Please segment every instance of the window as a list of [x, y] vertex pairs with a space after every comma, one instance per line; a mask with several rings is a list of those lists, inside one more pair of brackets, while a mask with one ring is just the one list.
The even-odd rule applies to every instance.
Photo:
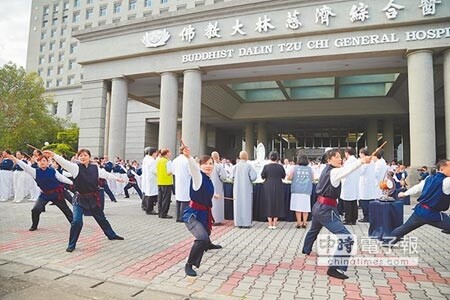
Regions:
[[113, 13], [116, 14], [120, 13], [121, 11], [121, 3], [114, 3], [114, 8]]
[[70, 60], [69, 63], [69, 70], [73, 70], [75, 67], [75, 60]]
[[163, 4], [167, 4], [168, 2], [168, 0], [160, 0], [160, 3]]
[[56, 86], [58, 87], [62, 85], [62, 79], [57, 79], [56, 82]]
[[60, 53], [59, 56], [59, 61], [62, 62], [64, 61], [64, 53]]
[[49, 6], [45, 6], [43, 9], [43, 14], [44, 16], [49, 14]]
[[63, 15], [62, 22], [64, 24], [66, 24], [68, 21], [68, 17], [66, 14], [64, 17]]
[[37, 73], [40, 77], [42, 75], [43, 69], [41, 68], [39, 68], [37, 72]]
[[77, 51], [77, 46], [79, 46], [75, 43], [71, 44], [70, 45], [70, 54], [75, 53], [73, 52]]
[[49, 50], [51, 50], [49, 51], [54, 50], [55, 46], [55, 42], [53, 41], [49, 43]]
[[45, 39], [46, 37], [46, 31], [42, 31], [44, 32], [41, 32], [41, 39]]
[[86, 0], [86, 4], [88, 5], [93, 4], [93, 0]]
[[68, 115], [72, 113], [73, 109], [73, 101], [68, 101], [67, 104], [67, 113]]
[[61, 34], [62, 36], [66, 34], [67, 32], [67, 28], [66, 27], [62, 27], [61, 30]]
[[60, 43], [60, 47], [58, 48], [64, 48], [65, 46], [65, 40], [61, 40]]
[[[56, 115], [57, 111], [57, 103], [52, 103], [50, 109], [52, 114], [55, 115]], [[47, 87], [49, 87], [49, 82], [47, 82]]]
[[64, 2], [63, 6], [63, 10], [68, 10], [69, 8], [69, 2]]
[[61, 66], [58, 66], [57, 73], [59, 75], [61, 75], [63, 72], [63, 66], [59, 65]]
[[75, 82], [75, 80], [74, 76], [69, 76], [68, 79], [68, 83], [69, 85], [73, 85]]
[[131, 10], [135, 10], [136, 8], [136, 0], [129, 0], [129, 4], [128, 9]]
[[93, 9], [87, 9], [86, 12], [86, 20], [87, 20], [93, 17]]
[[[52, 84], [52, 80], [48, 80], [47, 82], [46, 80], [46, 88], [50, 88], [51, 84]], [[54, 112], [51, 113], [56, 114], [56, 105], [54, 104], [55, 105]]]
[[59, 5], [58, 4], [54, 4], [53, 7], [53, 11], [54, 13], [59, 11]]
[[106, 16], [107, 14], [107, 6], [102, 6], [101, 8], [100, 6], [99, 15], [100, 16]]
[[53, 18], [52, 21], [52, 25], [57, 25], [58, 19], [57, 18]]
[[41, 44], [40, 47], [40, 52], [44, 52], [45, 50], [45, 44]]
[[73, 15], [73, 23], [76, 23], [80, 21], [80, 14], [79, 12], [75, 12]]
[[47, 76], [52, 76], [53, 74], [53, 68], [51, 67], [50, 66], [47, 70]]
[[54, 55], [49, 55], [48, 61], [49, 63], [53, 63], [54, 61]]
[[56, 29], [52, 29], [51, 31], [51, 35], [50, 35], [52, 38], [55, 37], [56, 33]]
[[48, 20], [43, 20], [42, 25], [42, 27], [46, 27], [48, 24]]
[[76, 8], [80, 6], [80, 0], [74, 0], [74, 7], [76, 7]]
[[144, 6], [147, 7], [151, 7], [152, 5], [152, 0], [144, 0]]
[[39, 64], [44, 64], [44, 56], [40, 56], [39, 59]]
[[79, 29], [79, 27], [77, 26], [73, 27], [72, 28], [72, 33], [77, 32]]

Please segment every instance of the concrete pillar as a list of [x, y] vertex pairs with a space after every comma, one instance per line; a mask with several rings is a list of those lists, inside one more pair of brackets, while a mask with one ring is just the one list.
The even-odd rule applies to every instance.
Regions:
[[111, 99], [110, 124], [110, 133], [108, 147], [108, 156], [113, 160], [117, 155], [121, 158], [125, 158], [126, 134], [126, 127], [128, 95], [128, 84], [126, 79], [122, 78], [112, 78]]
[[201, 91], [202, 87], [201, 70], [186, 70], [184, 73], [183, 96], [182, 138], [184, 143], [190, 147], [192, 155], [200, 155], [200, 134], [201, 112]]
[[79, 128], [80, 128], [78, 149], [86, 148], [90, 150], [92, 156], [104, 156], [105, 130], [106, 96], [107, 88], [104, 80], [97, 81], [83, 82], [82, 85], [80, 111], [80, 117]]
[[206, 151], [207, 141], [207, 127], [205, 124], [201, 123], [200, 130], [200, 138], [199, 145], [200, 143], [199, 151], [199, 155], [204, 155], [208, 154], [209, 155]]
[[428, 50], [421, 50], [412, 52], [407, 54], [408, 76], [409, 110], [409, 115], [411, 151], [411, 167], [419, 167], [424, 165], [431, 166], [435, 165], [436, 155], [436, 149], [434, 101], [433, 61], [433, 52]]
[[394, 158], [394, 122], [392, 118], [389, 118], [384, 120], [383, 129], [383, 141], [387, 141], [387, 143], [384, 147], [384, 158], [388, 163], [391, 162]]
[[445, 126], [446, 158], [450, 158], [450, 49], [447, 49], [443, 55], [443, 65], [444, 87], [444, 96], [445, 122]]
[[403, 164], [408, 166], [411, 165], [410, 156], [411, 158], [410, 143], [410, 136], [409, 125], [406, 125], [402, 127], [402, 134], [403, 154]]
[[263, 122], [259, 122], [257, 128], [257, 145], [262, 142], [267, 152], [267, 133], [266, 124]]
[[253, 160], [254, 158], [254, 139], [253, 124], [247, 124], [245, 128], [245, 150], [248, 154], [249, 160]]
[[369, 153], [372, 153], [378, 146], [378, 123], [376, 119], [369, 119], [367, 123], [366, 134], [366, 142], [368, 149]]
[[108, 91], [106, 95], [106, 105], [105, 124], [105, 136], [104, 149], [104, 153], [108, 153], [109, 145], [109, 141], [110, 125], [110, 121], [111, 101], [111, 91]]
[[167, 148], [173, 153], [178, 153], [178, 149], [175, 148], [177, 143], [176, 139], [177, 119], [178, 114], [177, 110], [178, 104], [178, 75], [170, 72], [165, 72], [161, 74], [160, 112], [160, 119], [158, 141], [158, 149]]

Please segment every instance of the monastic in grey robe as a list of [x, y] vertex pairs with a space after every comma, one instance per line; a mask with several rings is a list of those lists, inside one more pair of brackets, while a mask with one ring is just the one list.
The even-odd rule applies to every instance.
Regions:
[[234, 204], [233, 202], [234, 214], [234, 220], [235, 226], [252, 226], [252, 215], [253, 193], [253, 186], [252, 181], [256, 180], [257, 174], [253, 167], [247, 161], [241, 160], [236, 165], [234, 169], [233, 175], [234, 179], [233, 192]]
[[214, 162], [214, 168], [210, 178], [213, 182], [215, 194], [219, 194], [219, 198], [212, 199], [212, 213], [215, 223], [220, 223], [224, 221], [224, 197], [223, 199], [224, 194], [223, 181], [227, 180], [227, 176], [226, 172], [220, 163]]

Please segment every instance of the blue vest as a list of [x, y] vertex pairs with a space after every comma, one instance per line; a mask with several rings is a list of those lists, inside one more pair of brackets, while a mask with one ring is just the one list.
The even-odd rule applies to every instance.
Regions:
[[7, 158], [3, 160], [0, 165], [0, 170], [6, 170], [11, 171], [13, 170], [14, 162], [10, 159]]
[[308, 166], [303, 166], [299, 165], [294, 167], [293, 176], [291, 186], [291, 193], [304, 194], [311, 194], [313, 185], [312, 182], [313, 178], [312, 177], [312, 171], [310, 167]]
[[109, 161], [105, 164], [104, 168], [107, 172], [111, 172], [113, 168], [113, 163], [110, 161]]
[[191, 178], [190, 191], [190, 197], [193, 202], [196, 202], [207, 207], [212, 207], [212, 198], [214, 194], [214, 186], [209, 176], [208, 177], [205, 173], [201, 172], [202, 178], [202, 182], [201, 186], [198, 191], [195, 191], [192, 186], [192, 180]]
[[334, 170], [334, 167], [329, 164], [327, 164], [325, 168], [322, 172], [318, 183], [316, 187], [316, 193], [321, 196], [333, 199], [338, 199], [340, 195], [341, 189], [341, 184], [336, 188], [332, 186], [330, 177], [330, 173], [333, 168]]
[[[438, 172], [435, 175], [429, 176], [425, 179], [425, 183], [420, 197], [418, 199], [418, 203], [414, 209], [416, 214], [421, 217], [428, 220], [433, 221], [441, 221], [440, 211], [441, 212], [448, 210], [450, 203], [450, 195], [444, 194], [442, 190], [443, 182], [446, 177], [443, 173]], [[419, 204], [423, 204], [429, 207], [430, 209], [425, 208]]]
[[[15, 164], [13, 168], [14, 171], [23, 171], [23, 170], [20, 166], [19, 164]], [[22, 163], [23, 161], [26, 165], [27, 163], [27, 161], [26, 160], [22, 160]]]
[[57, 188], [62, 184], [56, 179], [55, 174], [56, 173], [55, 169], [49, 167], [44, 170], [43, 170], [39, 168], [36, 169], [36, 178], [35, 180], [40, 189], [44, 192], [56, 189]]
[[79, 173], [77, 177], [73, 181], [75, 189], [78, 193], [85, 194], [94, 193], [98, 191], [98, 181], [99, 177], [98, 168], [96, 164], [89, 164], [87, 168], [84, 164], [78, 163]]

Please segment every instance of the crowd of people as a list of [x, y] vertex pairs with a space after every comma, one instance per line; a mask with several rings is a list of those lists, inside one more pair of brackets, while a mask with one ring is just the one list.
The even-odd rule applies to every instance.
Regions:
[[[306, 235], [303, 252], [308, 255], [322, 227], [335, 234], [350, 234], [345, 225], [355, 225], [358, 220], [358, 207], [362, 208], [362, 217], [358, 222], [369, 222], [369, 202], [392, 194], [396, 190], [400, 197], [424, 190], [429, 193], [428, 184], [430, 175], [426, 166], [420, 168], [420, 185], [406, 192], [406, 167], [393, 160], [389, 165], [383, 158], [383, 149], [369, 155], [367, 148], [360, 149], [357, 157], [354, 149], [350, 147], [344, 149], [342, 158], [339, 149], [327, 149], [319, 164], [316, 160], [309, 160], [305, 153], [299, 152], [295, 163], [286, 159], [282, 163], [277, 152], [272, 150], [259, 175], [253, 166], [246, 151], [241, 151], [235, 165], [228, 159], [222, 159], [216, 150], [210, 156], [192, 157], [189, 148], [182, 144], [175, 159], [170, 149], [145, 148], [141, 167], [137, 161], [125, 161], [119, 158], [112, 162], [106, 157], [92, 158], [88, 149], [81, 149], [70, 161], [50, 151], [35, 150], [31, 157], [19, 151], [14, 156], [8, 151], [3, 151], [0, 164], [0, 201], [22, 202], [28, 199], [36, 201], [31, 214], [32, 223], [30, 231], [38, 229], [39, 217], [49, 202], [57, 206], [71, 224], [67, 252], [74, 252], [83, 224], [83, 215], [89, 211], [110, 240], [123, 240], [124, 238], [116, 234], [105, 216], [98, 192], [103, 191], [116, 203], [118, 194], [128, 198], [131, 187], [140, 198], [141, 209], [148, 215], [156, 215], [163, 219], [173, 219], [168, 213], [173, 193], [176, 202], [175, 215], [176, 222], [183, 222], [195, 238], [185, 269], [187, 276], [197, 276], [192, 266], [199, 267], [204, 252], [213, 249], [221, 249], [220, 245], [213, 244], [209, 238], [213, 225], [221, 225], [224, 220], [224, 199], [233, 200], [234, 223], [237, 228], [251, 228], [253, 224], [253, 198], [254, 183], [258, 176], [263, 179], [261, 204], [270, 230], [276, 229], [280, 218], [284, 218], [286, 210], [284, 199], [286, 183], [290, 184], [290, 210], [295, 211], [298, 229], [308, 227], [308, 214], [312, 213], [312, 223]], [[442, 185], [442, 193], [436, 192], [433, 199], [424, 198], [427, 202], [421, 206], [422, 210], [433, 209], [436, 203], [440, 203], [439, 212], [448, 209], [448, 203], [444, 206], [440, 201], [448, 196], [448, 161], [438, 165], [438, 172], [445, 175], [433, 184], [439, 189]], [[416, 218], [394, 232], [398, 240], [405, 234], [424, 224], [428, 224], [448, 230], [450, 219], [423, 221]], [[346, 271], [346, 266], [329, 266], [328, 275], [343, 279], [348, 277], [341, 272]], [[227, 198], [224, 194], [224, 182], [233, 182], [233, 196]], [[318, 198], [311, 208], [311, 195], [314, 191]], [[72, 205], [72, 211], [65, 201]], [[338, 216], [344, 215], [344, 222]]]

